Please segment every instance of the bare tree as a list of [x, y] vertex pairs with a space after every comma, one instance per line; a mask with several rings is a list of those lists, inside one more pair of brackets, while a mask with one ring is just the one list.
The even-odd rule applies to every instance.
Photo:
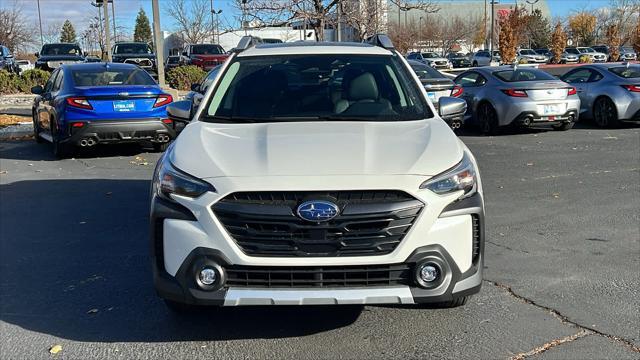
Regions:
[[259, 26], [286, 24], [294, 21], [298, 21], [314, 30], [316, 36], [316, 40], [320, 41], [324, 40], [324, 29], [326, 25], [335, 23], [335, 17], [333, 13], [340, 0], [255, 0], [244, 3], [240, 0], [237, 0], [237, 7], [243, 12], [243, 27], [247, 26], [247, 22]]
[[12, 51], [17, 52], [20, 50], [24, 50], [30, 43], [31, 45], [34, 35], [34, 28], [30, 27], [24, 20], [24, 16], [17, 0], [15, 1], [12, 7], [0, 9], [0, 43], [10, 48]]
[[200, 43], [205, 41], [209, 38], [213, 38], [213, 25], [211, 21], [211, 12], [209, 0], [192, 0], [188, 2], [185, 0], [171, 0], [168, 9], [167, 13], [176, 23], [178, 32], [180, 32], [187, 43]]
[[364, 0], [360, 1], [341, 1], [338, 5], [340, 8], [342, 22], [350, 27], [355, 36], [356, 40], [362, 40], [381, 31], [384, 25], [384, 20], [383, 15], [387, 9], [387, 2], [383, 0]]
[[52, 22], [43, 26], [43, 37], [44, 43], [54, 43], [59, 41], [60, 37], [60, 30], [62, 27], [63, 22]]

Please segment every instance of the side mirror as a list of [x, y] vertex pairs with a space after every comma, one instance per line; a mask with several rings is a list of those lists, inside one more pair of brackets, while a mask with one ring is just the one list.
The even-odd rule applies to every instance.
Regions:
[[34, 94], [38, 94], [36, 95], [42, 94], [44, 89], [43, 88], [41, 85], [36, 85], [31, 88], [31, 93]]
[[38, 52], [37, 52], [34, 54], [36, 58], [39, 58], [40, 57], [40, 53]]
[[167, 114], [169, 118], [175, 122], [189, 122], [191, 113], [191, 101], [187, 100], [184, 100], [171, 103], [167, 106]]
[[467, 109], [467, 104], [465, 100], [457, 98], [451, 97], [441, 97], [438, 102], [438, 110], [439, 114], [443, 119], [457, 117], [462, 116], [466, 113]]
[[191, 85], [191, 91], [198, 92], [200, 92], [200, 84], [198, 83], [194, 83], [192, 84]]

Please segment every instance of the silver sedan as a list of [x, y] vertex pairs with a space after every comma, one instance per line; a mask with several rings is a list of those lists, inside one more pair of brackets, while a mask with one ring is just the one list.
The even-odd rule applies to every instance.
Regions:
[[595, 64], [576, 68], [563, 75], [561, 79], [575, 87], [581, 100], [581, 116], [592, 119], [600, 127], [610, 127], [615, 126], [622, 122], [631, 122], [640, 123], [640, 64], [628, 64], [614, 63], [612, 64]]
[[483, 67], [467, 71], [461, 74], [454, 80], [458, 86], [452, 91], [452, 95], [466, 100], [468, 105], [468, 113], [464, 123], [475, 122], [482, 129], [485, 134], [496, 134], [501, 127], [512, 125], [524, 127], [546, 127], [550, 126], [557, 130], [566, 130], [571, 129], [579, 114], [580, 101], [575, 88], [538, 69], [527, 67], [499, 66], [501, 67]]

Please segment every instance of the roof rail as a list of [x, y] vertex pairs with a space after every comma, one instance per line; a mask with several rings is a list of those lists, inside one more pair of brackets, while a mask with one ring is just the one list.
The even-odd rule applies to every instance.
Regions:
[[385, 34], [376, 34], [372, 36], [363, 41], [366, 43], [368, 43], [372, 45], [384, 48], [388, 50], [394, 50], [395, 48], [390, 38]]
[[263, 42], [261, 38], [249, 35], [244, 35], [240, 40], [237, 46], [230, 51], [230, 52], [239, 53], [249, 48], [257, 45], [263, 43]]

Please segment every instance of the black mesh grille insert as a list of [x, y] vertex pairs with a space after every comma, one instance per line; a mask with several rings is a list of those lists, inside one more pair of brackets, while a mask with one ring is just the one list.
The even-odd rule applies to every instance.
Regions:
[[[231, 194], [213, 206], [214, 213], [237, 243], [246, 254], [254, 256], [348, 256], [383, 255], [393, 251], [411, 227], [425, 204], [403, 192], [397, 191], [345, 191], [341, 192], [249, 192]], [[306, 200], [327, 200], [335, 203], [340, 209], [340, 214], [329, 221], [316, 223], [304, 220], [295, 215], [297, 206]]]
[[319, 267], [267, 267], [245, 266], [232, 266], [225, 268], [227, 277], [226, 286], [233, 287], [261, 287], [280, 288], [302, 287], [306, 288], [315, 287], [342, 287], [410, 285], [411, 279], [411, 266], [407, 264], [391, 265], [341, 266]]
[[480, 221], [478, 215], [472, 215], [472, 239], [473, 243], [472, 252], [472, 261], [475, 263], [480, 253]]

